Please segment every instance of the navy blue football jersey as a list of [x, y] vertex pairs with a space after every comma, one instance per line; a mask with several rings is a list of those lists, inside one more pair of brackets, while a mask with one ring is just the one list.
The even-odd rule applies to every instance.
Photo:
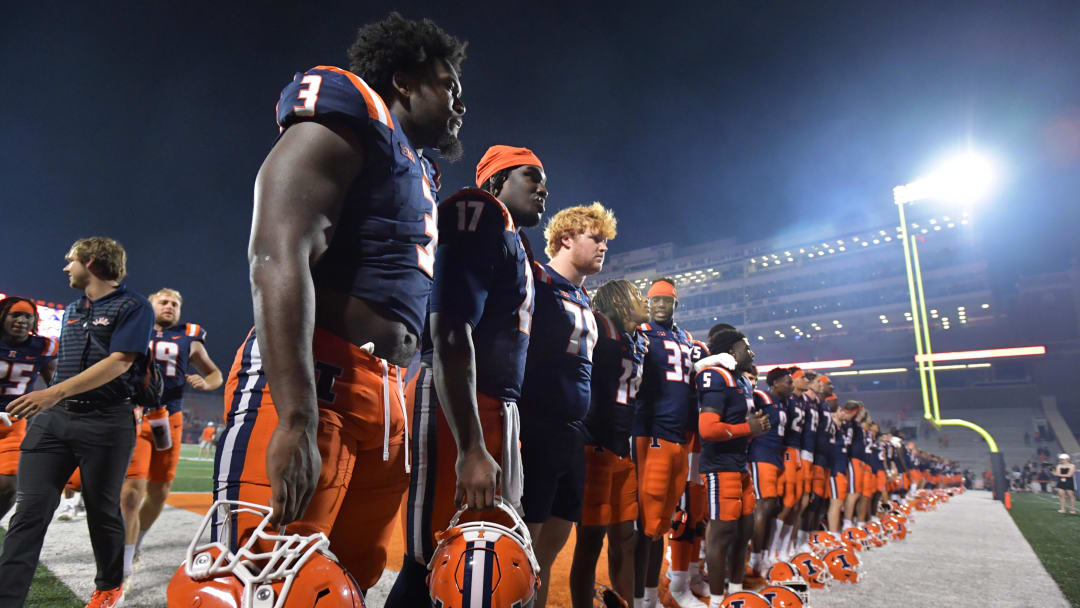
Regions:
[[866, 440], [866, 432], [862, 429], [861, 425], [853, 423], [853, 433], [849, 449], [849, 457], [865, 462], [867, 461]]
[[164, 387], [161, 405], [167, 407], [169, 415], [182, 410], [183, 394], [186, 383], [186, 375], [192, 372], [189, 365], [189, 358], [192, 342], [206, 343], [206, 331], [202, 326], [192, 323], [187, 323], [164, 329], [151, 331], [150, 351], [162, 374]]
[[647, 339], [639, 331], [627, 332], [623, 331], [604, 315], [595, 312], [599, 333], [597, 343], [594, 349], [589, 412], [586, 417], [586, 426], [594, 444], [623, 457], [630, 454], [630, 441], [635, 405], [642, 378], [644, 360], [648, 345]]
[[783, 468], [783, 437], [786, 430], [786, 418], [787, 414], [782, 402], [775, 397], [769, 390], [754, 390], [753, 397], [756, 408], [767, 413], [769, 418], [770, 430], [763, 434], [751, 439], [749, 445], [749, 460], [753, 462], [763, 462], [770, 463]]
[[[697, 374], [696, 381], [698, 398], [701, 410], [719, 413], [722, 423], [730, 425], [742, 425], [748, 423], [748, 414], [754, 407], [753, 389], [750, 383], [742, 374], [731, 372], [720, 367], [706, 367]], [[724, 441], [716, 441], [702, 438], [702, 447], [700, 467], [701, 473], [724, 472], [747, 472], [747, 448], [750, 436], [743, 436]]]
[[815, 450], [816, 440], [818, 432], [820, 412], [817, 400], [812, 398], [807, 395], [803, 400], [804, 422], [801, 443], [802, 450], [812, 454]]
[[319, 66], [298, 74], [284, 89], [277, 106], [277, 120], [282, 132], [298, 122], [327, 120], [341, 122], [353, 128], [365, 146], [363, 171], [349, 189], [327, 250], [313, 268], [314, 285], [349, 293], [372, 304], [383, 313], [402, 322], [417, 336], [421, 335], [432, 284], [437, 236], [437, 205], [438, 172], [434, 165], [416, 150], [385, 103], [374, 90], [355, 74], [332, 66]]
[[586, 291], [561, 276], [548, 265], [534, 262], [535, 292], [533, 330], [529, 343], [522, 393], [521, 417], [525, 426], [529, 420], [542, 420], [557, 424], [582, 420], [589, 408], [593, 350], [598, 336], [597, 323]]
[[20, 345], [10, 345], [0, 341], [0, 409], [32, 389], [35, 381], [45, 367], [58, 356], [58, 343], [55, 339], [43, 336], [31, 335]]
[[806, 403], [804, 399], [793, 393], [787, 399], [785, 403], [785, 407], [787, 415], [787, 428], [783, 440], [785, 447], [791, 447], [801, 450], [803, 433], [807, 423], [806, 418]]
[[829, 466], [834, 473], [840, 473], [847, 474], [849, 458], [849, 452], [854, 433], [854, 426], [851, 421], [847, 421], [838, 426], [834, 423], [829, 425], [830, 431], [830, 442], [831, 450], [829, 462]]
[[831, 413], [829, 408], [828, 401], [823, 400], [817, 403], [818, 419], [816, 440], [815, 438], [813, 464], [821, 466], [827, 466], [829, 455], [829, 442], [830, 434], [829, 427], [832, 423]]
[[693, 339], [689, 332], [681, 329], [675, 323], [670, 330], [654, 323], [645, 323], [638, 328], [648, 340], [649, 346], [646, 357], [641, 390], [635, 414], [633, 436], [654, 437], [681, 444], [688, 442], [688, 434], [697, 430], [697, 408], [691, 383], [693, 379]]
[[[454, 313], [471, 325], [475, 354], [477, 392], [505, 401], [519, 401], [534, 312], [534, 281], [529, 259], [521, 237], [506, 207], [488, 192], [467, 187], [443, 202], [439, 208], [439, 226], [440, 242], [435, 259], [435, 278], [429, 310], [434, 313]], [[430, 360], [430, 337], [425, 335], [425, 359]]]

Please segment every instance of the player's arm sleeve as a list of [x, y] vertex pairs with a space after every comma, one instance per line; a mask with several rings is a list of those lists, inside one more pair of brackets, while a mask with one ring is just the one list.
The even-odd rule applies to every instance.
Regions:
[[723, 422], [723, 415], [729, 402], [741, 398], [735, 385], [734, 377], [730, 374], [724, 374], [712, 369], [704, 369], [696, 378], [701, 410], [698, 416], [698, 433], [705, 440], [722, 442], [750, 435], [749, 423], [730, 424]]
[[[475, 205], [473, 200], [452, 198], [440, 206], [439, 219], [440, 241], [435, 253], [434, 280], [430, 301], [430, 312], [435, 313], [449, 313], [464, 320], [474, 329], [482, 317], [486, 300], [495, 280], [496, 269], [506, 256], [502, 235], [505, 229], [501, 211], [491, 203], [480, 201], [481, 205]], [[464, 216], [464, 226], [460, 220], [459, 212]], [[460, 211], [458, 203], [463, 203]]]
[[148, 302], [133, 300], [131, 304], [117, 316], [117, 324], [110, 338], [110, 352], [117, 352], [143, 354], [147, 352], [154, 320], [153, 310]]
[[346, 123], [361, 134], [377, 132], [388, 134], [394, 127], [388, 107], [378, 94], [358, 76], [345, 70], [330, 66], [318, 66], [305, 72], [297, 73], [292, 81], [283, 89], [276, 108], [277, 122], [282, 131], [294, 124], [305, 121], [333, 121]]
[[185, 324], [185, 334], [193, 340], [193, 341], [205, 343], [206, 341], [207, 333], [204, 327], [198, 324], [192, 323]]

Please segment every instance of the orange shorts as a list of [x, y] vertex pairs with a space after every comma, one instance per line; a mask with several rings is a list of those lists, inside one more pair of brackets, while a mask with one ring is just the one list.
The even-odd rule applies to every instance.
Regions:
[[20, 445], [26, 433], [27, 423], [25, 418], [21, 418], [8, 427], [0, 424], [0, 475], [8, 475], [15, 476], [18, 472]]
[[722, 521], [736, 521], [742, 516], [747, 515], [753, 512], [755, 504], [754, 490], [750, 474], [746, 472], [715, 472], [705, 474], [707, 497], [710, 519]]
[[792, 507], [802, 496], [802, 487], [800, 472], [800, 449], [792, 447], [786, 447], [784, 451], [784, 469], [782, 477], [783, 493], [783, 507]]
[[778, 497], [780, 488], [781, 468], [774, 464], [766, 462], [753, 462], [749, 462], [750, 472], [755, 498], [758, 500]]
[[169, 415], [170, 433], [172, 437], [172, 447], [168, 450], [159, 451], [154, 449], [153, 437], [149, 421], [144, 415], [140, 427], [140, 431], [137, 436], [132, 458], [126, 475], [127, 479], [147, 479], [151, 481], [164, 483], [173, 481], [180, 456], [183, 421], [183, 413], [179, 411]]
[[77, 466], [76, 468], [65, 485], [65, 488], [72, 490], [76, 492], [81, 492], [81, 471]]
[[922, 482], [923, 476], [921, 472], [917, 469], [910, 469], [910, 474], [911, 482], [917, 485]]
[[842, 501], [847, 497], [849, 488], [849, 478], [845, 473], [834, 471], [829, 479], [830, 498]]
[[[301, 520], [288, 525], [287, 532], [307, 535], [322, 531], [330, 538], [331, 550], [364, 590], [372, 586], [383, 573], [394, 520], [408, 487], [406, 425], [401, 382], [403, 371], [334, 335], [316, 328], [313, 341], [318, 409], [317, 441], [322, 463], [316, 490]], [[215, 466], [215, 498], [269, 504], [271, 490], [266, 470], [266, 448], [278, 421], [253, 329], [238, 351], [228, 378], [225, 391], [226, 421]], [[228, 537], [234, 543], [244, 540], [259, 520], [251, 516], [232, 521]], [[389, 417], [388, 436], [384, 440], [384, 415]]]
[[[428, 368], [422, 368], [406, 388], [405, 393], [410, 422], [412, 442], [410, 446], [412, 469], [407, 501], [402, 503], [401, 523], [406, 541], [406, 553], [425, 567], [433, 555], [436, 544], [434, 535], [445, 530], [457, 509], [455, 505], [457, 446], [437, 397], [432, 370]], [[485, 445], [492, 458], [501, 465], [503, 445], [503, 412], [511, 404], [482, 394], [477, 394], [478, 411], [484, 434]], [[462, 518], [463, 522], [481, 519], [482, 513], [467, 512]]]
[[864, 468], [864, 463], [860, 460], [852, 458], [849, 461], [848, 475], [849, 479], [849, 489], [851, 493], [862, 494], [863, 490], [863, 482], [865, 475]]
[[639, 519], [643, 533], [654, 539], [660, 539], [670, 528], [676, 506], [684, 490], [689, 466], [688, 458], [689, 446], [652, 437], [635, 437], [634, 454], [637, 478]]
[[812, 492], [816, 495], [823, 498], [828, 498], [829, 494], [828, 495], [827, 481], [829, 474], [822, 465], [813, 464], [812, 467]]
[[877, 477], [875, 472], [869, 464], [863, 462], [863, 475], [861, 495], [870, 499], [877, 490]]
[[586, 446], [586, 459], [585, 486], [581, 519], [581, 525], [592, 526], [601, 526], [636, 520], [638, 515], [636, 470], [632, 459], [619, 457], [613, 453], [594, 446]]

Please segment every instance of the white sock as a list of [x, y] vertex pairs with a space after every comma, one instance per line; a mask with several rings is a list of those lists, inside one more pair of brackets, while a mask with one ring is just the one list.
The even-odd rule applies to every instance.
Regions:
[[643, 605], [646, 608], [654, 608], [657, 604], [658, 593], [656, 587], [646, 587], [644, 591]]
[[804, 530], [799, 530], [797, 538], [798, 540], [798, 546], [801, 547], [807, 543], [809, 536], [809, 532]]
[[135, 544], [124, 544], [123, 572], [125, 577], [133, 574], [133, 557], [135, 548]]
[[723, 595], [710, 594], [709, 608], [721, 608], [725, 596]]
[[772, 541], [770, 545], [771, 550], [778, 553], [782, 550], [782, 544], [781, 539], [786, 537], [786, 535], [790, 530], [790, 526], [784, 523], [782, 519], [777, 519], [773, 535]]
[[670, 589], [672, 593], [689, 592], [689, 577], [687, 571], [677, 571], [671, 570], [669, 573], [671, 577], [670, 582]]
[[690, 562], [688, 569], [688, 573], [691, 578], [695, 578], [701, 575], [699, 562]]
[[642, 598], [635, 598], [637, 597], [633, 598], [633, 607], [636, 608], [644, 608], [644, 599]]
[[852, 520], [848, 519], [844, 519], [843, 522], [843, 529], [845, 529], [853, 526], [853, 524]]
[[760, 565], [763, 557], [763, 552], [752, 552], [750, 556], [749, 565], [751, 569], [756, 571]]
[[743, 585], [730, 582], [728, 585], [728, 589], [727, 593], [732, 594], [743, 590]]

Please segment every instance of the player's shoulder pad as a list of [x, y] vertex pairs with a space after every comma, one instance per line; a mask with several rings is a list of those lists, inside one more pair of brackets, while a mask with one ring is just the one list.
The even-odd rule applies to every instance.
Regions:
[[283, 89], [276, 108], [278, 124], [282, 130], [297, 122], [318, 117], [334, 117], [343, 119], [360, 128], [373, 127], [388, 132], [395, 129], [393, 119], [386, 103], [366, 82], [354, 73], [332, 66], [320, 65], [295, 75], [293, 81]]
[[40, 350], [41, 356], [48, 357], [56, 357], [58, 353], [59, 343], [56, 339], [46, 336], [35, 336], [40, 342]]
[[508, 210], [503, 203], [486, 191], [476, 188], [463, 188], [439, 204], [439, 222], [440, 238], [444, 234], [452, 232], [466, 233], [515, 232], [516, 227]]
[[205, 341], [206, 337], [206, 331], [204, 327], [198, 324], [192, 323], [186, 323], [183, 329], [184, 335], [197, 341]]
[[701, 380], [705, 375], [710, 374], [721, 379], [722, 384], [717, 384], [713, 383], [712, 386], [725, 386], [734, 389], [737, 385], [734, 373], [718, 366], [703, 366], [697, 373], [697, 377], [700, 385]]
[[599, 334], [599, 337], [615, 340], [620, 340], [620, 333], [614, 322], [606, 316], [594, 309], [593, 313], [596, 320]]
[[774, 403], [772, 399], [767, 392], [759, 389], [754, 389], [754, 396], [765, 404], [770, 405]]

